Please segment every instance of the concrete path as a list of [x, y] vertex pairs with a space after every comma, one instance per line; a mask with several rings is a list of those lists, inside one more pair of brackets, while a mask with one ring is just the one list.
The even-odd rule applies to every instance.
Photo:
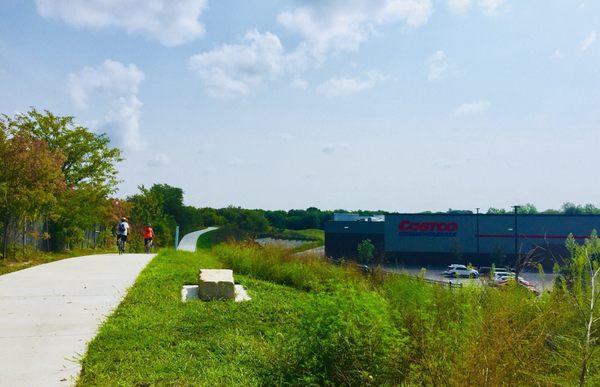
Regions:
[[219, 227], [208, 227], [208, 228], [198, 231], [193, 232], [186, 235], [182, 238], [178, 246], [177, 250], [195, 252], [198, 238], [203, 234], [215, 230]]
[[86, 350], [87, 344], [96, 334], [101, 322], [120, 302], [140, 272], [154, 255], [136, 254], [106, 254], [67, 259], [0, 276], [0, 386], [49, 386], [74, 384], [80, 370], [79, 360]]

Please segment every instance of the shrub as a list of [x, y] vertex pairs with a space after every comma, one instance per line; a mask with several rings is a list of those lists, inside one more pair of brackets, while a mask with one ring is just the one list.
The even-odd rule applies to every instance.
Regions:
[[387, 302], [381, 295], [373, 291], [363, 292], [352, 289], [341, 289], [332, 293], [313, 295], [303, 311], [297, 331], [289, 334], [282, 344], [284, 355], [273, 361], [274, 369], [269, 369], [270, 377], [280, 379], [269, 381], [276, 384], [333, 385], [397, 384], [401, 383], [407, 370], [405, 354], [407, 338], [404, 332], [395, 327], [389, 315]]
[[402, 275], [388, 276], [383, 284], [382, 291], [389, 303], [395, 323], [406, 330], [411, 340], [407, 351], [411, 366], [411, 371], [408, 377], [411, 384], [440, 385], [446, 384], [455, 367], [468, 340], [468, 332], [474, 328], [478, 314], [478, 308], [475, 295], [476, 290], [468, 289], [451, 289], [427, 283], [418, 279]]

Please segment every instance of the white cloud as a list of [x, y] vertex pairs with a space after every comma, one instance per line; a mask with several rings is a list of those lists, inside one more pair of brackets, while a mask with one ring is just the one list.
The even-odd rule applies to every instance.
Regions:
[[458, 107], [455, 111], [455, 116], [463, 116], [477, 114], [481, 113], [489, 109], [491, 105], [488, 101], [474, 101], [470, 102], [464, 103]]
[[248, 94], [251, 88], [260, 85], [263, 81], [275, 78], [283, 74], [304, 68], [303, 55], [298, 51], [290, 53], [286, 53], [278, 37], [270, 32], [262, 33], [255, 30], [246, 33], [241, 44], [225, 44], [217, 47], [210, 51], [195, 55], [189, 58], [188, 67], [200, 77], [209, 95], [217, 98], [228, 99]]
[[478, 4], [480, 8], [485, 12], [483, 13], [492, 14], [498, 11], [504, 6], [506, 1], [504, 0], [479, 0]]
[[471, 9], [473, 5], [473, 1], [471, 0], [448, 0], [448, 7], [450, 11], [456, 14], [462, 14], [466, 13], [471, 10]]
[[484, 13], [489, 14], [493, 14], [502, 9], [506, 4], [506, 0], [447, 0], [447, 5], [450, 11], [455, 14], [465, 14], [469, 12], [473, 7], [475, 2], [477, 1], [477, 5]]
[[72, 73], [69, 77], [69, 88], [72, 101], [77, 108], [88, 109], [91, 98], [96, 111], [103, 111], [104, 117], [100, 123], [101, 130], [106, 132], [117, 145], [129, 150], [139, 149], [142, 145], [139, 129], [139, 122], [142, 104], [137, 96], [139, 85], [144, 80], [144, 73], [133, 64], [125, 65], [119, 62], [108, 59], [101, 65], [94, 67], [85, 67], [77, 73]]
[[308, 87], [308, 82], [305, 80], [300, 78], [296, 78], [291, 82], [292, 87], [297, 88], [295, 89], [306, 90]]
[[147, 165], [151, 167], [161, 167], [166, 166], [170, 164], [170, 160], [168, 156], [167, 155], [162, 153], [157, 153], [154, 157], [149, 160], [148, 159]]
[[114, 27], [123, 29], [129, 33], [141, 34], [157, 40], [166, 46], [174, 46], [190, 42], [204, 35], [205, 29], [199, 19], [207, 4], [207, 0], [54, 0], [36, 0], [37, 9], [39, 14], [45, 17], [63, 20], [66, 24], [77, 27], [107, 28]]
[[386, 24], [396, 22], [402, 22], [411, 27], [417, 27], [426, 23], [432, 11], [432, 0], [330, 0], [312, 1], [304, 0], [299, 7], [279, 14], [277, 19], [279, 23], [289, 30], [300, 35], [313, 55], [322, 60], [330, 52], [352, 51], [356, 50], [374, 34], [377, 27]]
[[389, 77], [376, 72], [370, 72], [366, 79], [344, 77], [338, 78], [331, 78], [317, 87], [317, 93], [326, 97], [330, 98], [344, 96], [357, 93], [366, 90], [373, 88], [378, 83], [389, 79]]
[[133, 63], [126, 66], [117, 61], [107, 59], [101, 66], [93, 67], [84, 67], [80, 72], [70, 75], [69, 84], [70, 88], [71, 98], [78, 108], [83, 109], [87, 108], [88, 97], [91, 92], [100, 92], [115, 95], [133, 95], [137, 94], [139, 85], [144, 78], [144, 74]]
[[581, 42], [580, 47], [581, 51], [585, 51], [587, 50], [596, 43], [597, 39], [597, 35], [596, 31], [593, 31]]
[[435, 81], [442, 80], [452, 75], [456, 72], [456, 68], [455, 64], [451, 62], [448, 58], [446, 54], [443, 50], [437, 50], [429, 59], [427, 63], [429, 67], [428, 80], [431, 81]]

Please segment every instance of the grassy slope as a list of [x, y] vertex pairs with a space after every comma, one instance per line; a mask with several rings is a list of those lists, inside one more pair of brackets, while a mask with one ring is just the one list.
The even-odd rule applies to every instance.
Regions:
[[[515, 285], [501, 289], [470, 287], [448, 289], [403, 276], [386, 276], [377, 272], [371, 277], [362, 276], [350, 266], [335, 266], [315, 257], [296, 258], [290, 251], [270, 247], [260, 248], [250, 245], [220, 245], [197, 253], [162, 251], [145, 269], [129, 293], [92, 342], [84, 359], [80, 385], [135, 385], [158, 384], [189, 385], [270, 385], [274, 384], [335, 385], [395, 384], [417, 385], [572, 385], [577, 379], [578, 340], [580, 336], [578, 316], [559, 292], [537, 298]], [[197, 269], [222, 265], [233, 268], [238, 282], [244, 284], [253, 298], [252, 302], [237, 304], [230, 302], [180, 302], [181, 284], [196, 282]], [[600, 385], [600, 354], [596, 352], [590, 370], [590, 385]]]
[[208, 303], [192, 302], [184, 304], [180, 302], [181, 284], [196, 282], [196, 275], [199, 268], [218, 268], [221, 264], [207, 251], [196, 253], [179, 253], [164, 251], [157, 256], [142, 273], [134, 286], [116, 311], [102, 327], [98, 335], [90, 344], [84, 360], [79, 385], [145, 384], [220, 385], [242, 385], [259, 383], [259, 373], [266, 360], [273, 352], [278, 333], [286, 330], [286, 326], [295, 322], [300, 309], [296, 306], [307, 297], [306, 293], [285, 287], [236, 275], [236, 280], [248, 288], [253, 301], [245, 303], [217, 302]]
[[[281, 230], [271, 235], [272, 237], [284, 239], [302, 239], [312, 241], [300, 247], [295, 249], [296, 252], [312, 249], [324, 245], [324, 231], [317, 229], [306, 229], [304, 230]], [[219, 239], [219, 230], [215, 230], [201, 235], [198, 239], [197, 244], [197, 249], [208, 249], [215, 245], [215, 239]]]
[[324, 231], [319, 229], [290, 230], [286, 229], [287, 230], [281, 230], [275, 231], [271, 233], [274, 238], [286, 239], [290, 239], [311, 240], [319, 242], [324, 243]]
[[203, 234], [198, 238], [197, 243], [197, 248], [198, 250], [209, 249], [213, 246], [214, 242], [213, 241], [213, 237], [218, 230], [214, 230]]

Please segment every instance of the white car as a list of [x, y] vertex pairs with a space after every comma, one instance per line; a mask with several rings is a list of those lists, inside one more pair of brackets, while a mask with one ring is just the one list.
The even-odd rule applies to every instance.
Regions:
[[509, 278], [515, 278], [515, 274], [511, 272], [505, 271], [495, 271], [494, 273], [493, 280], [495, 281], [498, 279], [506, 277]]
[[[510, 280], [515, 280], [516, 277], [514, 273], [510, 273], [510, 275], [504, 275], [496, 276], [494, 280], [495, 284], [502, 284], [507, 282]], [[523, 278], [524, 277], [519, 276], [518, 278], [518, 282], [523, 285], [529, 287], [529, 286], [533, 286], [533, 284]]]
[[465, 265], [457, 264], [453, 264], [448, 266], [447, 270], [443, 272], [443, 275], [449, 277], [467, 277], [465, 278], [473, 277], [478, 278], [479, 274], [477, 270], [467, 268]]
[[514, 272], [507, 270], [509, 269], [500, 268], [493, 271], [493, 278], [491, 279], [495, 280], [500, 277], [510, 277], [514, 278], [515, 274]]

